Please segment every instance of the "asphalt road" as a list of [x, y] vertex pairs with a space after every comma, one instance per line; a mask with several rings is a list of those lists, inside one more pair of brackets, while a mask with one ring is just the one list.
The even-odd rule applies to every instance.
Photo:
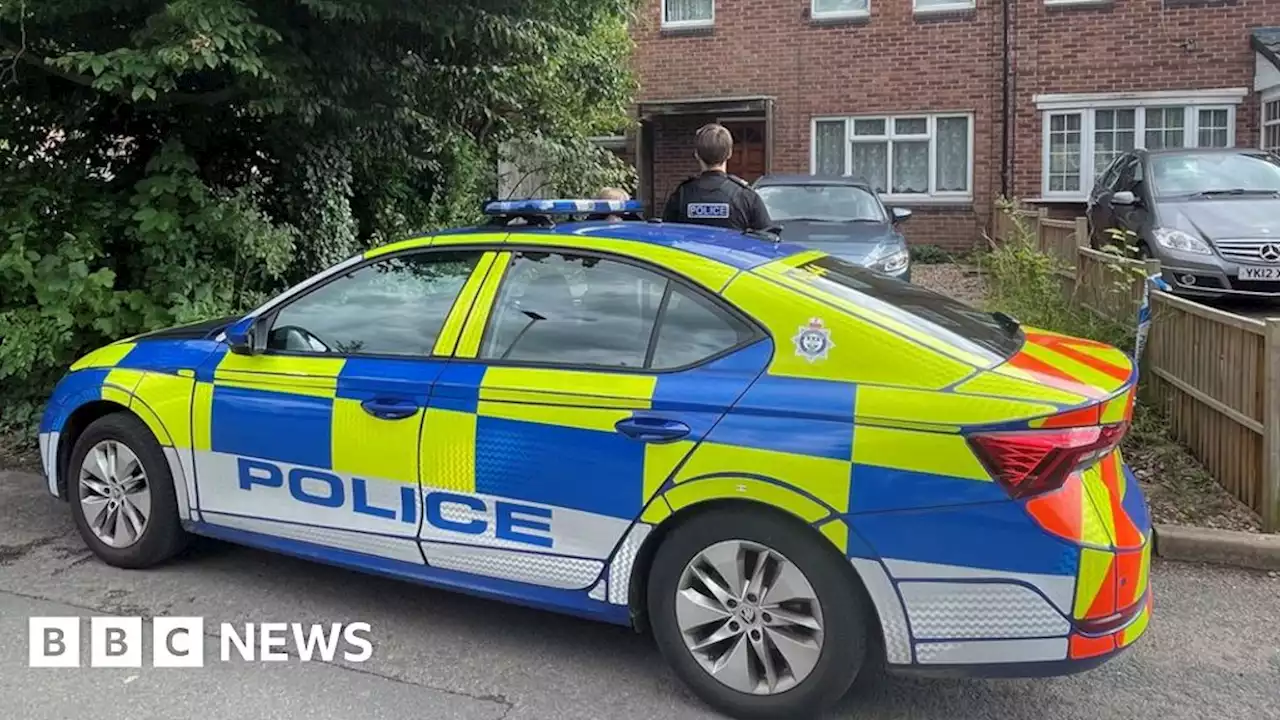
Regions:
[[[336, 718], [545, 720], [713, 718], [670, 674], [648, 640], [626, 630], [475, 599], [217, 543], [206, 543], [181, 562], [158, 570], [130, 572], [109, 568], [87, 554], [62, 505], [47, 496], [36, 476], [0, 471], [0, 717], [24, 720], [92, 717], [96, 720], [170, 718]], [[832, 717], [866, 720], [1075, 720], [1280, 719], [1280, 577], [1158, 561], [1152, 571], [1157, 610], [1149, 634], [1127, 655], [1086, 675], [1038, 681], [878, 680], [850, 694]], [[211, 662], [201, 669], [153, 668], [148, 656], [141, 669], [28, 668], [27, 617], [34, 615], [77, 615], [84, 619], [100, 613], [152, 616], [203, 616], [207, 628], [222, 622], [369, 622], [374, 649], [368, 662], [219, 663], [216, 636], [211, 631], [204, 648]]]

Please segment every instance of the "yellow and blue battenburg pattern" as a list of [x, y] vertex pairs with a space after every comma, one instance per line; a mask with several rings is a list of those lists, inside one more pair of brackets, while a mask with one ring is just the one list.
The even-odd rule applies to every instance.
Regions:
[[[771, 506], [809, 525], [849, 559], [875, 603], [889, 663], [984, 667], [1026, 662], [1047, 673], [1106, 658], [1142, 635], [1149, 617], [1150, 524], [1141, 491], [1116, 450], [1070, 477], [1062, 488], [1027, 500], [1011, 499], [970, 446], [973, 432], [1021, 432], [1128, 422], [1136, 371], [1129, 357], [1109, 346], [1032, 329], [1012, 358], [964, 340], [833, 282], [813, 262], [823, 254], [714, 229], [639, 223], [575, 223], [548, 230], [454, 232], [405, 241], [367, 252], [367, 257], [471, 245], [484, 251], [450, 313], [430, 359], [231, 354], [219, 334], [231, 321], [176, 328], [108, 345], [79, 360], [55, 391], [41, 425], [42, 454], [51, 493], [67, 496], [66, 458], [84, 419], [114, 405], [139, 415], [165, 449], [183, 520], [195, 532], [612, 622], [625, 623], [653, 531], [704, 502], [737, 501]], [[588, 250], [651, 264], [724, 298], [763, 326], [767, 336], [695, 368], [674, 372], [582, 370], [485, 363], [478, 359], [483, 332], [513, 252], [526, 247]], [[631, 435], [674, 426], [680, 437], [644, 443]]]

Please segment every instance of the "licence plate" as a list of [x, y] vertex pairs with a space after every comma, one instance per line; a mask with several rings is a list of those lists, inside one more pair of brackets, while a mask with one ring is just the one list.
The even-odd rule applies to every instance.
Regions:
[[1254, 267], [1242, 266], [1239, 270], [1239, 279], [1246, 280], [1280, 281], [1280, 267]]

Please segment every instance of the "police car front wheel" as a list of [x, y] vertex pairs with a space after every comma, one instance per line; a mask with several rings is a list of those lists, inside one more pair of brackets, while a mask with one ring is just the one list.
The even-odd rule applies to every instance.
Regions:
[[858, 674], [866, 654], [866, 603], [846, 562], [827, 540], [798, 521], [750, 508], [731, 508], [706, 513], [675, 529], [658, 548], [650, 574], [647, 599], [655, 638], [664, 656], [684, 682], [705, 702], [735, 718], [801, 718], [820, 713], [846, 692]]
[[161, 447], [145, 424], [135, 416], [125, 413], [115, 413], [100, 418], [89, 425], [75, 443], [68, 469], [71, 474], [67, 485], [73, 519], [82, 538], [95, 554], [110, 565], [128, 568], [145, 568], [168, 560], [185, 546], [187, 538], [178, 517], [172, 477]]

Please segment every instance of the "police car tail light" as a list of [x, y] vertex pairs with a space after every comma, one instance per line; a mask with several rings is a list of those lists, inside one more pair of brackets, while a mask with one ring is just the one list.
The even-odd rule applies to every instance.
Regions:
[[1127, 422], [1109, 425], [1006, 432], [979, 433], [969, 437], [970, 446], [992, 476], [1013, 499], [1022, 499], [1059, 489], [1073, 473], [1087, 469], [1117, 447], [1128, 429]]

